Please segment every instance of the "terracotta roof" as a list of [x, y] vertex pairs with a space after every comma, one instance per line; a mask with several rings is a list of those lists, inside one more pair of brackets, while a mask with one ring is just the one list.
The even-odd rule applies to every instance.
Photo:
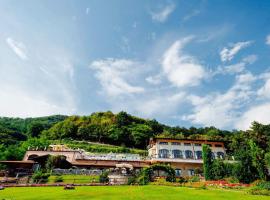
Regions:
[[218, 142], [223, 143], [226, 141], [215, 140], [211, 140], [197, 139], [186, 139], [188, 138], [180, 139], [175, 138], [161, 137], [155, 137], [151, 139], [153, 140], [157, 140], [161, 139], [162, 141], [162, 139], [169, 140], [173, 140], [186, 141], [201, 142]]

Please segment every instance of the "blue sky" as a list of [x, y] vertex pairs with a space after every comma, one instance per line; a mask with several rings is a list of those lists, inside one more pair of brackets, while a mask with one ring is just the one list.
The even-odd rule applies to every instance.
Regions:
[[247, 129], [252, 121], [256, 120], [262, 123], [270, 123], [270, 0], [255, 1], [227, 0], [211, 1], [203, 0], [177, 1], [171, 0], [157, 1], [133, 0], [135, 1], [117, 0], [108, 1], [104, 0], [75, 1], [31, 0], [22, 1], [10, 0], [0, 0], [0, 115], [18, 117], [44, 116], [54, 114], [71, 114], [87, 115], [93, 112], [110, 110], [116, 112], [123, 110], [140, 117], [153, 118], [170, 125], [188, 126], [216, 126], [223, 129]]

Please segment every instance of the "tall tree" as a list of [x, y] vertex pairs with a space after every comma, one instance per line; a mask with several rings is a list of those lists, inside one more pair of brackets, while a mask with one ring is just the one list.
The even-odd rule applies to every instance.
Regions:
[[203, 167], [205, 180], [211, 180], [213, 177], [211, 173], [211, 172], [213, 161], [211, 149], [208, 145], [204, 144], [203, 144], [202, 148], [203, 152], [202, 151], [203, 163]]

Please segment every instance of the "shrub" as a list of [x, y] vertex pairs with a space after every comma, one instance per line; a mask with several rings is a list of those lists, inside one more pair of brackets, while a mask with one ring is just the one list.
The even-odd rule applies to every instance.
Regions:
[[249, 193], [255, 195], [261, 195], [270, 196], [270, 182], [264, 181], [258, 181], [254, 182], [254, 184], [255, 186], [249, 190]]
[[126, 184], [131, 185], [136, 184], [136, 177], [134, 176], [128, 178], [128, 183]]
[[259, 195], [270, 196], [270, 191], [265, 189], [261, 189], [256, 187], [252, 188], [249, 190], [249, 192], [250, 194], [255, 195]]
[[198, 176], [193, 176], [188, 180], [191, 182], [199, 182], [200, 181], [200, 177]]
[[40, 183], [44, 183], [48, 182], [48, 179], [50, 175], [49, 173], [44, 173], [41, 171], [37, 171], [39, 172], [34, 173], [32, 177], [33, 182], [38, 183], [36, 182]]
[[183, 177], [179, 177], [178, 182], [181, 183], [186, 183], [188, 181]]
[[55, 183], [62, 182], [63, 182], [63, 177], [61, 176], [56, 176], [54, 181]]
[[261, 181], [257, 183], [256, 186], [261, 189], [265, 189], [270, 191], [270, 182], [265, 181]]
[[229, 183], [239, 183], [239, 180], [235, 177], [229, 177], [224, 179]]
[[99, 182], [102, 183], [108, 183], [109, 181], [109, 177], [108, 176], [109, 172], [107, 171], [103, 171], [101, 175], [100, 173], [99, 180]]

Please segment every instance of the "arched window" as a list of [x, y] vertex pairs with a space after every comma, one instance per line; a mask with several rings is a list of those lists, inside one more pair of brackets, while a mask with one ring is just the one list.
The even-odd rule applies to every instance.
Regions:
[[173, 158], [183, 158], [183, 154], [181, 150], [172, 150]]
[[202, 159], [202, 151], [197, 151], [195, 152], [196, 156], [196, 159]]
[[175, 169], [175, 175], [179, 177], [180, 175], [181, 177], [182, 171], [181, 169]]
[[222, 152], [217, 152], [217, 157], [221, 159], [224, 159], [225, 157], [224, 153]]
[[188, 159], [192, 159], [193, 157], [193, 152], [190, 150], [186, 150], [185, 153], [185, 158]]
[[160, 149], [159, 152], [159, 158], [169, 158], [169, 150], [167, 149]]

